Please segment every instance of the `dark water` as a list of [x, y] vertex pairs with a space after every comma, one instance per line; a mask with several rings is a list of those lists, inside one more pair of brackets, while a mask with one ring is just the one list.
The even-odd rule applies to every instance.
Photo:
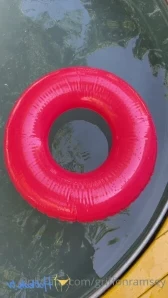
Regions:
[[73, 109], [65, 113], [58, 118], [55, 122], [51, 129], [49, 137], [49, 144], [50, 150], [55, 160], [64, 168], [70, 171], [74, 172], [85, 173], [93, 170], [100, 166], [107, 158], [112, 145], [112, 135], [109, 127], [106, 121], [98, 114], [88, 109], [81, 109]]
[[[0, 296], [5, 298], [16, 297], [36, 298], [47, 297], [87, 297], [100, 285], [93, 280], [103, 279], [107, 276], [113, 275], [139, 244], [139, 237], [145, 230], [156, 210], [158, 215], [166, 202], [168, 169], [167, 151], [168, 145], [168, 10], [162, 0], [133, 0], [33, 0], [0, 0], [0, 196], [1, 200], [0, 223]], [[158, 139], [158, 154], [155, 172], [150, 182], [135, 203], [122, 213], [101, 222], [95, 222], [91, 224], [69, 224], [48, 218], [30, 207], [18, 194], [9, 179], [4, 166], [2, 149], [3, 141], [4, 126], [10, 111], [15, 101], [23, 90], [34, 80], [48, 71], [72, 65], [84, 65], [95, 66], [115, 73], [131, 84], [145, 100], [152, 114], [156, 127]], [[85, 120], [78, 119], [65, 124], [63, 128], [57, 132], [57, 137], [53, 143], [53, 153], [65, 167], [71, 166], [71, 170], [80, 171], [87, 171], [97, 166], [106, 159], [108, 152], [108, 143], [103, 133], [94, 124], [90, 124]], [[55, 284], [51, 290], [37, 289], [32, 285], [32, 289], [24, 289], [24, 285], [18, 285], [19, 280], [37, 280], [55, 276]], [[69, 285], [68, 277], [72, 280], [86, 280], [92, 282], [84, 284]], [[64, 279], [68, 282], [61, 288], [58, 279]], [[74, 159], [74, 149], [76, 153]], [[13, 289], [8, 288], [13, 285]]]

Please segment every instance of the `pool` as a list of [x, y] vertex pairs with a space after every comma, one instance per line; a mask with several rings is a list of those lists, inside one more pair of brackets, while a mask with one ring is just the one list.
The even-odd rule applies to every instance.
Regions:
[[[77, 297], [82, 298], [97, 297], [123, 273], [150, 239], [157, 227], [164, 217], [167, 209], [168, 178], [168, 162], [166, 157], [168, 148], [168, 11], [165, 0], [134, 1], [128, 0], [17, 0], [1, 0], [0, 5], [0, 146], [0, 196], [1, 200], [0, 223], [0, 237], [1, 241], [0, 254], [0, 297], [48, 298], [53, 297]], [[52, 70], [75, 65], [84, 65], [96, 67], [113, 72], [131, 84], [144, 99], [153, 117], [158, 137], [158, 153], [155, 171], [150, 182], [140, 196], [130, 207], [119, 214], [103, 221], [86, 224], [59, 222], [46, 216], [31, 208], [20, 196], [16, 191], [7, 174], [3, 159], [3, 143], [4, 127], [14, 103], [25, 88], [38, 77]], [[80, 119], [65, 117], [63, 121], [56, 123], [51, 143], [52, 154], [59, 163], [68, 170], [79, 172], [87, 172], [97, 167], [107, 158], [110, 140], [102, 132], [99, 118], [96, 126], [82, 118], [82, 111]]]

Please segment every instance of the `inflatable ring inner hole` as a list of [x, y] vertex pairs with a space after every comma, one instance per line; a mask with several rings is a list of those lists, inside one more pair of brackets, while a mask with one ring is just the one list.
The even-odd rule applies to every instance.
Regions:
[[89, 172], [94, 170], [104, 163], [107, 158], [112, 146], [112, 133], [108, 124], [105, 119], [96, 112], [92, 110], [84, 108], [79, 108], [75, 109], [72, 109], [65, 112], [59, 117], [55, 121], [52, 126], [49, 133], [49, 139], [48, 139], [50, 151], [53, 157], [57, 163], [65, 169], [73, 172], [84, 173]]

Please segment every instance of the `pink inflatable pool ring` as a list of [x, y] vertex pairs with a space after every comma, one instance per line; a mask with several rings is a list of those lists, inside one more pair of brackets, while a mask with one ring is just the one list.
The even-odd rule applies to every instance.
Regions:
[[[55, 71], [44, 76], [34, 83], [24, 92], [16, 103], [10, 115], [5, 131], [4, 149], [6, 166], [11, 179], [18, 191], [26, 201], [41, 212], [58, 219], [69, 221], [89, 222], [102, 219], [115, 214], [127, 207], [138, 197], [149, 181], [153, 172], [156, 160], [157, 146], [156, 134], [152, 118], [145, 103], [132, 87], [114, 74], [102, 70], [85, 67], [75, 67]], [[109, 125], [113, 138], [112, 147], [106, 161], [98, 168], [88, 173], [79, 174], [65, 170], [54, 160], [49, 149], [48, 140], [51, 127], [57, 118], [65, 112], [76, 108], [86, 108], [96, 112], [102, 116]]]

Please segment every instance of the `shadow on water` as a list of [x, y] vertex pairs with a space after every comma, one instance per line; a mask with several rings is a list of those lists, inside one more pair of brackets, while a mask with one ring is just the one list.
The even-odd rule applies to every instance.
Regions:
[[[132, 246], [148, 224], [162, 197], [167, 183], [168, 165], [164, 158], [167, 151], [167, 128], [168, 110], [167, 106], [168, 86], [168, 40], [167, 35], [168, 13], [164, 6], [163, 1], [129, 0], [52, 0], [48, 1], [36, 0], [0, 0], [0, 7], [0, 123], [0, 192], [1, 202], [0, 225], [0, 237], [1, 241], [0, 252], [0, 297], [6, 298], [77, 297], [88, 297], [89, 291], [95, 288], [95, 284], [79, 285], [68, 287], [68, 281], [64, 293], [54, 286], [46, 292], [42, 289], [9, 288], [6, 283], [12, 281], [18, 285], [19, 280], [43, 279], [43, 277], [53, 277], [57, 275], [65, 279], [69, 276], [73, 280], [79, 280], [86, 279], [90, 281], [108, 276], [114, 272], [114, 268], [125, 254]], [[150, 109], [155, 123], [158, 137], [158, 156], [155, 172], [150, 183], [134, 204], [119, 214], [102, 222], [96, 222], [89, 224], [67, 223], [48, 218], [30, 207], [17, 193], [9, 179], [4, 166], [2, 153], [4, 126], [10, 111], [15, 101], [23, 90], [34, 80], [45, 73], [58, 68], [74, 65], [86, 65], [99, 67], [116, 73], [129, 82], [143, 97]], [[85, 121], [79, 119], [68, 124], [58, 130], [53, 149], [56, 159], [60, 153], [60, 163], [70, 170], [79, 171], [86, 171], [97, 166], [104, 161], [108, 153], [108, 142], [96, 126]], [[101, 145], [98, 150], [95, 146], [98, 140]], [[77, 150], [74, 158], [74, 150]]]

